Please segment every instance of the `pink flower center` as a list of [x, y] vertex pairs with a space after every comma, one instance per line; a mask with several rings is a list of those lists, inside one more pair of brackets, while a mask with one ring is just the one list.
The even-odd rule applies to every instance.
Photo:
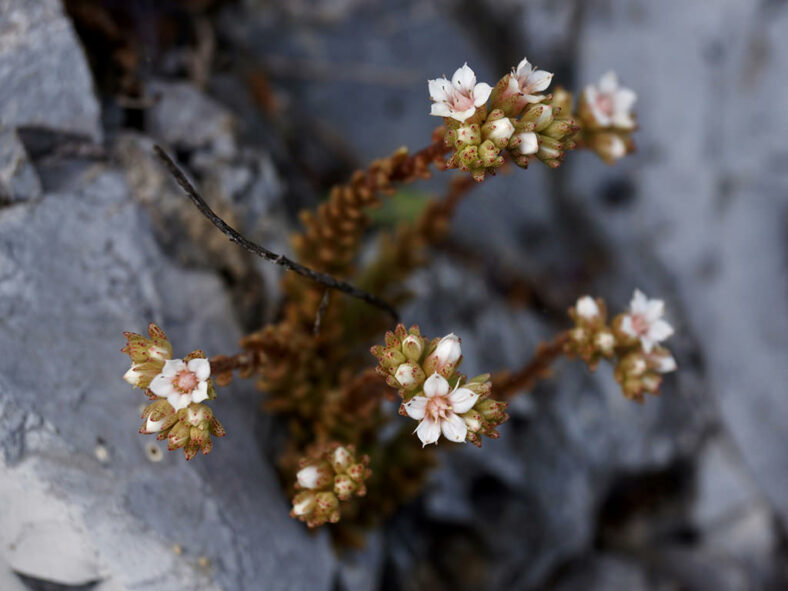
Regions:
[[649, 323], [643, 315], [637, 314], [631, 314], [631, 322], [632, 328], [635, 333], [640, 336], [646, 335], [649, 330]]
[[608, 94], [599, 94], [596, 99], [596, 105], [599, 110], [603, 113], [608, 116], [612, 116], [614, 113], [614, 105], [612, 97]]
[[183, 393], [188, 393], [192, 391], [197, 387], [198, 379], [196, 375], [192, 372], [187, 370], [184, 370], [175, 376], [173, 383], [174, 387]]
[[472, 96], [465, 92], [454, 89], [451, 93], [448, 102], [451, 108], [455, 111], [461, 112], [474, 107], [474, 101]]
[[425, 415], [435, 421], [447, 419], [448, 414], [452, 412], [452, 406], [447, 397], [445, 396], [435, 396], [428, 399]]

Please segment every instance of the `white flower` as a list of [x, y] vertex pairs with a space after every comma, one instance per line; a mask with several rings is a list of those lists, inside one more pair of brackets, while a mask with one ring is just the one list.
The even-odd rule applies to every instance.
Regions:
[[537, 134], [532, 132], [523, 132], [514, 137], [519, 140], [518, 148], [521, 154], [528, 155], [536, 154], [538, 152], [539, 146]]
[[180, 359], [167, 360], [159, 374], [152, 379], [149, 389], [158, 396], [166, 398], [172, 407], [177, 411], [191, 404], [200, 402], [208, 398], [208, 379], [210, 375], [210, 362], [206, 359], [197, 358], [191, 360], [187, 363]]
[[674, 331], [670, 324], [662, 319], [664, 312], [664, 302], [660, 300], [649, 300], [641, 291], [636, 289], [630, 304], [630, 312], [622, 317], [621, 330], [626, 334], [632, 337], [639, 338], [646, 353], [650, 353], [655, 345], [671, 336]]
[[439, 366], [443, 366], [457, 363], [457, 362], [461, 356], [461, 350], [460, 339], [452, 333], [443, 337], [439, 342], [433, 354], [434, 355]]
[[587, 319], [592, 319], [599, 316], [600, 312], [599, 308], [595, 300], [589, 296], [584, 296], [579, 298], [576, 304], [575, 309], [578, 315]]
[[546, 95], [536, 94], [543, 91], [548, 88], [553, 77], [552, 73], [537, 69], [528, 62], [527, 58], [523, 58], [515, 70], [513, 68], [509, 81], [509, 90], [519, 92], [527, 103], [538, 103], [544, 99]]
[[450, 117], [458, 121], [463, 122], [474, 114], [477, 108], [485, 104], [489, 98], [492, 88], [486, 83], [476, 83], [476, 78], [474, 72], [466, 63], [454, 73], [451, 82], [444, 77], [427, 81], [430, 97], [434, 101], [430, 114], [435, 116]]
[[661, 349], [652, 353], [648, 357], [648, 364], [653, 370], [659, 373], [669, 373], [675, 371], [677, 367], [676, 361], [669, 351]]
[[620, 87], [615, 72], [611, 71], [601, 77], [599, 85], [588, 85], [584, 91], [586, 101], [595, 119], [600, 126], [607, 127], [611, 126], [623, 129], [632, 129], [635, 125], [631, 110], [637, 98], [636, 93], [629, 89]]
[[469, 389], [456, 387], [450, 393], [448, 381], [437, 373], [426, 380], [424, 387], [424, 396], [415, 396], [403, 406], [410, 417], [420, 421], [415, 431], [424, 445], [436, 443], [442, 431], [445, 438], [454, 442], [464, 442], [467, 434], [467, 425], [460, 415], [469, 411], [477, 401], [479, 396]]

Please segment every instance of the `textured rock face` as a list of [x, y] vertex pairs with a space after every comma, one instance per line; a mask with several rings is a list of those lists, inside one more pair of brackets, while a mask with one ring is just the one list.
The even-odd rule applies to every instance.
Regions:
[[31, 126], [85, 135], [95, 140], [101, 139], [100, 112], [98, 101], [93, 93], [91, 75], [83, 53], [70, 22], [65, 16], [59, 0], [1, 0], [0, 5], [0, 91], [0, 124], [8, 127]]
[[[777, 59], [788, 52], [788, 4], [731, 0], [711, 10], [701, 2], [484, 2], [400, 2], [370, 7], [352, 0], [290, 3], [285, 15], [263, 2], [230, 7], [218, 21], [223, 36], [268, 66], [293, 127], [315, 124], [300, 163], [323, 172], [386, 154], [402, 143], [418, 149], [439, 119], [429, 117], [424, 79], [448, 72], [466, 60], [488, 81], [525, 55], [575, 87], [613, 68], [639, 95], [639, 153], [610, 169], [588, 154], [572, 153], [558, 172], [535, 166], [487, 180], [462, 204], [448, 250], [411, 282], [418, 297], [402, 314], [429, 334], [460, 333], [469, 374], [513, 366], [528, 358], [539, 341], [566, 326], [564, 310], [579, 293], [595, 292], [622, 308], [634, 287], [668, 299], [680, 372], [668, 379], [663, 397], [638, 407], [623, 399], [606, 367], [591, 376], [578, 364], [560, 363], [553, 380], [515, 401], [501, 440], [447, 454], [424, 495], [371, 537], [368, 549], [336, 559], [323, 536], [311, 537], [292, 519], [267, 454], [268, 423], [252, 412], [259, 398], [245, 382], [221, 392], [216, 411], [230, 433], [210, 454], [187, 463], [137, 433], [140, 396], [118, 379], [126, 367], [121, 332], [160, 322], [181, 354], [199, 346], [210, 353], [232, 351], [242, 328], [261, 321], [260, 301], [275, 301], [275, 272], [238, 252], [189, 213], [148, 152], [155, 141], [177, 149], [221, 212], [258, 240], [283, 251], [288, 224], [286, 190], [303, 182], [301, 169], [276, 168], [266, 152], [247, 145], [248, 129], [265, 129], [264, 143], [281, 149], [280, 164], [293, 156], [272, 126], [242, 104], [236, 86], [224, 79], [212, 98], [187, 82], [150, 81], [149, 90], [161, 98], [146, 112], [143, 131], [121, 130], [106, 147], [111, 159], [31, 158], [18, 128], [102, 138], [98, 104], [82, 50], [57, 1], [0, 0], [0, 508], [0, 589], [20, 587], [18, 576], [102, 589], [309, 589], [432, 588], [664, 589], [758, 589], [774, 583], [788, 509], [786, 365], [788, 322], [785, 293], [787, 185], [781, 168], [788, 118], [775, 107], [787, 89]], [[536, 308], [510, 304], [501, 288], [513, 281], [528, 286]], [[332, 24], [315, 27], [315, 14]]]

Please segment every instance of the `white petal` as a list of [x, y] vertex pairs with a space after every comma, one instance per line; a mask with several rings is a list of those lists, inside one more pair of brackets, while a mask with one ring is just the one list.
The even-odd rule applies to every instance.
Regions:
[[598, 316], [600, 312], [599, 308], [595, 300], [589, 296], [583, 296], [577, 301], [576, 308], [577, 314], [585, 318], [594, 318]]
[[520, 154], [529, 155], [537, 153], [539, 148], [537, 134], [532, 132], [528, 132], [517, 135], [521, 141], [519, 148]]
[[450, 117], [458, 121], [463, 122], [473, 115], [476, 111], [476, 107], [471, 107], [463, 111], [457, 111], [451, 112]]
[[480, 396], [467, 388], [460, 388], [454, 390], [448, 397], [454, 413], [462, 414], [470, 410], [474, 405]]
[[642, 292], [636, 288], [632, 299], [630, 303], [630, 311], [636, 314], [646, 315], [648, 311], [649, 303], [647, 296]]
[[196, 376], [198, 380], [203, 381], [207, 380], [211, 373], [210, 366], [210, 362], [206, 359], [200, 358], [196, 358], [189, 361], [187, 365], [189, 371], [193, 372]]
[[167, 377], [174, 377], [178, 373], [186, 369], [186, 364], [180, 359], [166, 360], [161, 373], [161, 374]]
[[415, 396], [408, 402], [404, 406], [406, 413], [412, 418], [416, 420], [420, 420], [424, 418], [428, 398], [421, 396]]
[[635, 126], [635, 122], [630, 113], [626, 112], [616, 111], [611, 119], [613, 126], [622, 129], [633, 129]]
[[191, 392], [191, 398], [193, 402], [198, 403], [208, 398], [208, 393], [207, 382], [203, 381], [198, 384], [198, 386]]
[[492, 91], [492, 87], [486, 83], [480, 83], [475, 85], [473, 89], [472, 95], [474, 100], [474, 106], [479, 107], [486, 103]]
[[642, 335], [640, 339], [643, 350], [647, 353], [651, 353], [654, 347], [657, 343], [648, 335]]
[[425, 382], [424, 387], [424, 393], [428, 399], [437, 395], [440, 396], [444, 396], [448, 394], [449, 390], [449, 385], [446, 379], [437, 373], [433, 373]]
[[609, 71], [603, 75], [600, 79], [598, 86], [599, 90], [604, 93], [614, 93], [618, 87], [618, 79], [616, 73], [613, 71]]
[[627, 148], [626, 144], [622, 138], [618, 135], [609, 135], [609, 144], [607, 149], [609, 156], [615, 160], [617, 160], [625, 156], [627, 152]]
[[447, 103], [432, 103], [431, 108], [430, 115], [435, 116], [447, 117], [452, 115], [452, 111], [450, 107]]
[[309, 495], [305, 495], [300, 498], [299, 502], [293, 504], [293, 513], [298, 516], [307, 514], [311, 513], [316, 503], [314, 493], [310, 493]]
[[444, 102], [448, 100], [451, 90], [451, 84], [445, 77], [431, 80], [428, 80], [428, 88], [431, 100], [438, 102]]
[[648, 336], [655, 341], [660, 342], [670, 337], [674, 332], [674, 330], [670, 324], [665, 321], [660, 319], [652, 324], [649, 330]]
[[532, 67], [525, 56], [519, 63], [515, 71], [516, 78], [521, 78], [525, 76], [532, 71]]
[[439, 423], [428, 418], [424, 418], [419, 424], [415, 431], [424, 446], [428, 444], [436, 443], [441, 434], [441, 427]]
[[614, 94], [613, 99], [615, 110], [623, 112], [629, 112], [634, 105], [637, 99], [637, 95], [633, 90], [626, 88], [621, 88]]
[[653, 323], [662, 317], [664, 313], [664, 300], [653, 299], [655, 300], [649, 300], [647, 306], [644, 316], [649, 323]]
[[454, 442], [462, 442], [465, 440], [467, 433], [467, 427], [464, 420], [456, 414], [452, 413], [449, 413], [448, 417], [441, 421], [441, 430], [444, 436], [447, 439]]
[[177, 411], [187, 407], [190, 403], [190, 396], [181, 394], [176, 392], [174, 392], [167, 396], [167, 400], [172, 407]]
[[473, 90], [476, 83], [476, 78], [472, 69], [466, 63], [461, 67], [456, 70], [452, 78], [452, 85], [458, 90], [460, 90], [470, 94]]
[[538, 103], [545, 99], [545, 95], [541, 94], [529, 94], [524, 96], [525, 99], [527, 103], [532, 104]]
[[168, 377], [161, 373], [154, 377], [149, 387], [152, 392], [158, 396], [163, 397], [168, 397], [173, 391], [172, 378]]
[[167, 418], [167, 416], [157, 421], [154, 421], [149, 417], [146, 422], [145, 427], [145, 433], [149, 434], [161, 432], [161, 427], [164, 422]]
[[636, 337], [638, 336], [633, 327], [631, 315], [625, 315], [622, 319], [621, 326], [621, 330], [626, 334], [632, 337]]
[[492, 124], [494, 128], [488, 136], [488, 139], [494, 139], [504, 138], [508, 140], [511, 137], [515, 130], [514, 126], [509, 118], [505, 117], [496, 121]]
[[538, 92], [542, 91], [548, 88], [554, 75], [543, 70], [537, 70], [528, 77], [528, 86], [531, 91]]

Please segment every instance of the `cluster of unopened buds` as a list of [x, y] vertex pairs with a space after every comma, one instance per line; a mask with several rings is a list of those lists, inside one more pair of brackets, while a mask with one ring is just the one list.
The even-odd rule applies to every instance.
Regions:
[[676, 362], [669, 350], [660, 344], [674, 333], [670, 324], [663, 319], [664, 301], [649, 299], [640, 291], [636, 290], [627, 312], [620, 314], [608, 323], [605, 302], [583, 295], [569, 312], [576, 325], [569, 333], [565, 348], [566, 354], [582, 358], [593, 371], [602, 358], [615, 362], [614, 374], [627, 398], [642, 402], [646, 393], [658, 394], [662, 380], [662, 375], [676, 370]]
[[144, 390], [149, 399], [153, 400], [142, 412], [143, 423], [139, 433], [157, 435], [158, 440], [168, 440], [168, 450], [183, 449], [187, 460], [195, 456], [199, 450], [205, 455], [212, 450], [212, 436], [224, 437], [225, 430], [210, 408], [201, 402], [216, 398], [216, 392], [210, 376], [211, 371], [210, 364], [202, 351], [196, 350], [182, 359], [172, 359], [173, 350], [164, 332], [152, 322], [148, 327], [149, 338], [130, 332], [124, 333], [128, 343], [121, 351], [128, 354], [133, 363], [123, 379], [133, 386]]
[[615, 73], [611, 72], [603, 76], [599, 84], [587, 86], [578, 102], [577, 114], [573, 114], [573, 96], [559, 86], [552, 94], [543, 94], [551, 84], [553, 74], [535, 68], [524, 58], [517, 67], [500, 79], [494, 88], [485, 83], [477, 83], [473, 70], [466, 64], [456, 70], [450, 81], [445, 77], [427, 81], [432, 101], [431, 114], [442, 117], [447, 128], [444, 138], [447, 146], [453, 150], [446, 166], [469, 172], [475, 180], [482, 181], [487, 173], [493, 174], [505, 162], [504, 149], [515, 164], [524, 168], [535, 158], [554, 168], [560, 165], [567, 151], [583, 143], [610, 164], [635, 148], [630, 136], [636, 125], [632, 110], [636, 97], [633, 91], [619, 87]]
[[488, 373], [469, 379], [456, 371], [462, 360], [460, 339], [453, 334], [431, 340], [421, 336], [418, 326], [407, 329], [400, 323], [393, 332], [387, 332], [384, 346], [374, 346], [371, 351], [378, 360], [377, 372], [382, 375], [390, 386], [397, 389], [402, 401], [399, 413], [419, 421], [415, 431], [423, 445], [437, 443], [442, 433], [447, 440], [459, 443], [468, 441], [480, 447], [482, 434], [494, 439], [499, 437], [496, 427], [509, 418], [505, 411], [508, 404], [490, 398], [492, 388]]
[[301, 490], [293, 497], [291, 516], [305, 522], [311, 528], [328, 522], [335, 523], [340, 520], [340, 501], [347, 501], [353, 496], [364, 496], [366, 493], [365, 480], [372, 474], [368, 467], [369, 457], [365, 455], [357, 458], [353, 446], [343, 446], [334, 443], [325, 450], [316, 452], [300, 461], [300, 469], [296, 476], [296, 490]]

